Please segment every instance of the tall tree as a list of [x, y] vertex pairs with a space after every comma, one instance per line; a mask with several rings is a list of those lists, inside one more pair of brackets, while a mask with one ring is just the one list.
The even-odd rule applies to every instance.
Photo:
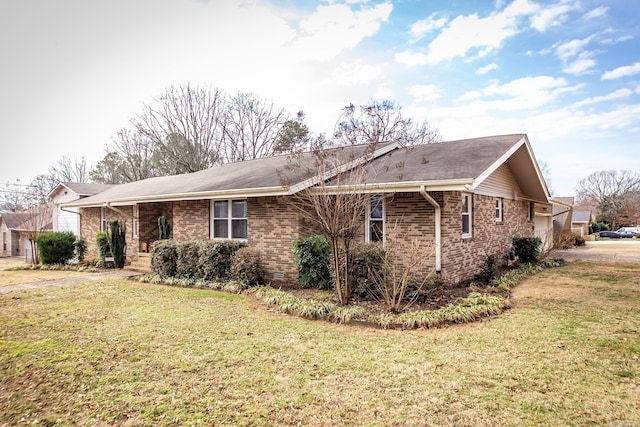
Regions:
[[630, 197], [640, 190], [640, 174], [627, 170], [618, 171], [612, 170], [594, 172], [579, 182], [577, 190], [578, 201], [581, 203], [592, 203], [597, 205], [598, 209], [598, 214], [601, 220], [611, 225], [612, 229], [615, 229], [619, 217], [624, 215], [625, 198]]
[[338, 145], [359, 144], [374, 142], [396, 141], [406, 146], [438, 142], [440, 138], [438, 132], [425, 121], [416, 125], [411, 118], [407, 118], [402, 115], [401, 108], [389, 100], [378, 101], [373, 100], [368, 104], [357, 108], [352, 104], [346, 106], [338, 119], [334, 139]]
[[142, 113], [134, 117], [131, 122], [139, 134], [149, 139], [154, 144], [154, 152], [163, 154], [154, 156], [157, 162], [155, 166], [159, 175], [193, 172], [211, 167], [218, 162], [222, 142], [220, 122], [223, 111], [223, 97], [217, 89], [213, 90], [203, 87], [187, 85], [168, 88], [162, 96], [154, 99], [152, 103], [144, 105]]
[[240, 93], [228, 100], [224, 116], [222, 137], [225, 149], [221, 153], [221, 163], [241, 161], [271, 156], [280, 148], [279, 143], [280, 130], [287, 119], [287, 115], [284, 109], [275, 108], [273, 102], [263, 101], [250, 94]]
[[308, 126], [304, 122], [305, 115], [303, 111], [299, 111], [297, 114], [295, 119], [286, 120], [280, 128], [274, 147], [274, 154], [279, 154], [294, 153], [302, 151], [310, 144], [312, 138], [311, 138]]
[[125, 160], [118, 152], [108, 152], [102, 160], [97, 163], [90, 173], [90, 178], [93, 182], [105, 184], [121, 184], [131, 182], [125, 171]]

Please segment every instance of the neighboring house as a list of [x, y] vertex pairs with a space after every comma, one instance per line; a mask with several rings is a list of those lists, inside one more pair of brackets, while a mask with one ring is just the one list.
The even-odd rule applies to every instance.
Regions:
[[[1, 246], [0, 256], [4, 257], [13, 256], [25, 256], [26, 260], [31, 260], [31, 248], [30, 239], [39, 232], [48, 231], [52, 229], [49, 209], [42, 210], [20, 211], [0, 211], [0, 224]], [[41, 218], [43, 214], [48, 218]]]
[[[464, 280], [473, 276], [490, 253], [505, 255], [514, 236], [539, 236], [547, 248], [552, 242], [552, 209], [550, 197], [526, 135], [515, 134], [462, 140], [404, 148], [395, 143], [378, 144], [372, 157], [363, 157], [364, 146], [345, 147], [349, 161], [335, 166], [348, 169], [350, 162], [367, 164], [367, 184], [357, 190], [371, 194], [371, 206], [362, 219], [360, 241], [375, 240], [382, 236], [387, 225], [399, 221], [407, 238], [423, 237], [434, 242], [435, 253], [431, 257], [432, 270], [451, 280]], [[140, 249], [158, 238], [157, 218], [163, 214], [170, 220], [173, 240], [205, 239], [237, 239], [261, 251], [263, 263], [274, 279], [297, 280], [297, 271], [292, 259], [291, 241], [303, 235], [315, 234], [313, 229], [288, 202], [293, 195], [320, 182], [316, 176], [290, 173], [283, 182], [282, 171], [290, 170], [291, 156], [277, 156], [223, 165], [190, 174], [152, 178], [117, 186], [96, 195], [64, 204], [64, 208], [80, 208], [81, 233], [87, 241], [89, 254], [96, 255], [95, 235], [106, 226], [108, 220], [116, 218], [126, 221], [129, 257], [136, 257]], [[302, 162], [312, 162], [311, 154], [305, 153], [297, 157]], [[332, 175], [323, 176], [331, 184]]]
[[589, 235], [589, 225], [592, 221], [592, 212], [585, 210], [574, 210], [572, 215], [571, 222], [571, 231], [576, 234], [582, 237]]
[[552, 213], [553, 211], [553, 227], [554, 243], [557, 243], [561, 241], [563, 237], [571, 233], [571, 221], [575, 199], [574, 197], [555, 197], [551, 200], [553, 205]]
[[79, 237], [80, 234], [80, 216], [77, 208], [62, 208], [62, 204], [94, 195], [113, 187], [115, 186], [110, 184], [82, 183], [63, 182], [57, 185], [48, 196], [55, 206], [53, 213], [53, 231], [59, 231], [63, 232], [67, 231], [72, 232]]

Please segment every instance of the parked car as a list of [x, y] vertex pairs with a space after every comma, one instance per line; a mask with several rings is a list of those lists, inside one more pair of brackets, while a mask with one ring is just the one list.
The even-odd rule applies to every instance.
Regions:
[[617, 233], [623, 238], [631, 238], [636, 237], [637, 233], [630, 230], [626, 230], [622, 231], [618, 231]]
[[601, 231], [598, 233], [598, 237], [618, 238], [622, 238], [621, 234], [615, 231]]

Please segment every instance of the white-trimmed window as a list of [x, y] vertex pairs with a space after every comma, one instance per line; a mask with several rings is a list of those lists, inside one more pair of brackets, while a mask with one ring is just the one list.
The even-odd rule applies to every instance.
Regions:
[[532, 221], [534, 218], [534, 214], [535, 206], [534, 202], [528, 202], [528, 208], [527, 219], [528, 221]]
[[372, 196], [369, 201], [367, 212], [367, 227], [366, 242], [384, 242], [384, 219], [385, 215], [384, 198], [381, 196]]
[[222, 200], [220, 201], [212, 201], [212, 239], [236, 239], [243, 240], [247, 239], [247, 200]]
[[503, 220], [503, 199], [499, 198], [495, 200], [495, 218], [496, 222], [502, 222]]
[[137, 237], [138, 235], [139, 214], [139, 209], [138, 205], [133, 205], [132, 210], [132, 237]]
[[100, 231], [106, 232], [105, 231], [107, 230], [107, 226], [106, 207], [101, 207], [101, 214]]
[[472, 199], [471, 194], [463, 193], [462, 196], [462, 207], [461, 211], [462, 229], [462, 238], [468, 238], [472, 237]]

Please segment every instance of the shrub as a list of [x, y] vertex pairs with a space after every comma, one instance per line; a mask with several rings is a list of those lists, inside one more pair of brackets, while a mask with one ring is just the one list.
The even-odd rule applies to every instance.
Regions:
[[260, 260], [260, 252], [256, 249], [244, 247], [237, 250], [233, 256], [231, 268], [231, 275], [237, 280], [243, 282], [248, 286], [259, 286], [263, 284], [266, 275], [266, 271], [262, 266]]
[[352, 256], [350, 268], [350, 280], [353, 296], [360, 299], [369, 299], [378, 297], [376, 289], [376, 280], [383, 276], [384, 262], [384, 249], [380, 243], [362, 243], [354, 246], [352, 250]]
[[100, 264], [104, 265], [106, 257], [110, 257], [111, 253], [109, 247], [108, 238], [106, 232], [99, 232], [96, 236], [96, 245], [98, 250], [99, 260]]
[[37, 244], [42, 264], [64, 264], [68, 261], [73, 258], [75, 246], [75, 235], [70, 232], [48, 232], [37, 235], [35, 240]]
[[74, 246], [75, 254], [78, 259], [79, 263], [83, 263], [86, 252], [86, 242], [84, 238], [82, 237], [77, 237], [74, 243]]
[[200, 258], [203, 242], [195, 240], [196, 241], [189, 241], [177, 243], [177, 251], [176, 270], [175, 275], [180, 278], [189, 279], [197, 279], [203, 276], [200, 266]]
[[245, 246], [243, 242], [229, 241], [206, 241], [202, 244], [199, 263], [201, 276], [204, 280], [209, 281], [217, 279], [227, 279], [231, 277], [231, 266], [233, 257], [237, 250]]
[[515, 251], [521, 263], [536, 263], [540, 255], [540, 249], [542, 242], [540, 238], [536, 237], [514, 237], [512, 241]]
[[125, 264], [126, 252], [126, 224], [117, 220], [112, 220], [109, 224], [107, 235], [108, 242], [111, 253], [114, 259], [114, 266], [117, 268], [123, 268]]
[[324, 236], [308, 236], [299, 238], [293, 241], [293, 259], [298, 268], [298, 280], [301, 287], [306, 288], [314, 287], [320, 289], [329, 289], [333, 288], [333, 280], [332, 280], [329, 260], [330, 254], [329, 242]]
[[177, 261], [177, 243], [173, 240], [168, 239], [166, 240], [158, 241], [154, 242], [151, 253], [151, 268], [154, 273], [161, 277], [172, 277], [176, 275]]
[[498, 272], [498, 255], [492, 254], [486, 257], [482, 264], [480, 268], [480, 272], [474, 276], [473, 281], [483, 285], [489, 285], [496, 276]]
[[166, 217], [165, 216], [161, 216], [158, 218], [159, 238], [161, 240], [169, 239], [170, 235], [171, 228], [169, 223]]

